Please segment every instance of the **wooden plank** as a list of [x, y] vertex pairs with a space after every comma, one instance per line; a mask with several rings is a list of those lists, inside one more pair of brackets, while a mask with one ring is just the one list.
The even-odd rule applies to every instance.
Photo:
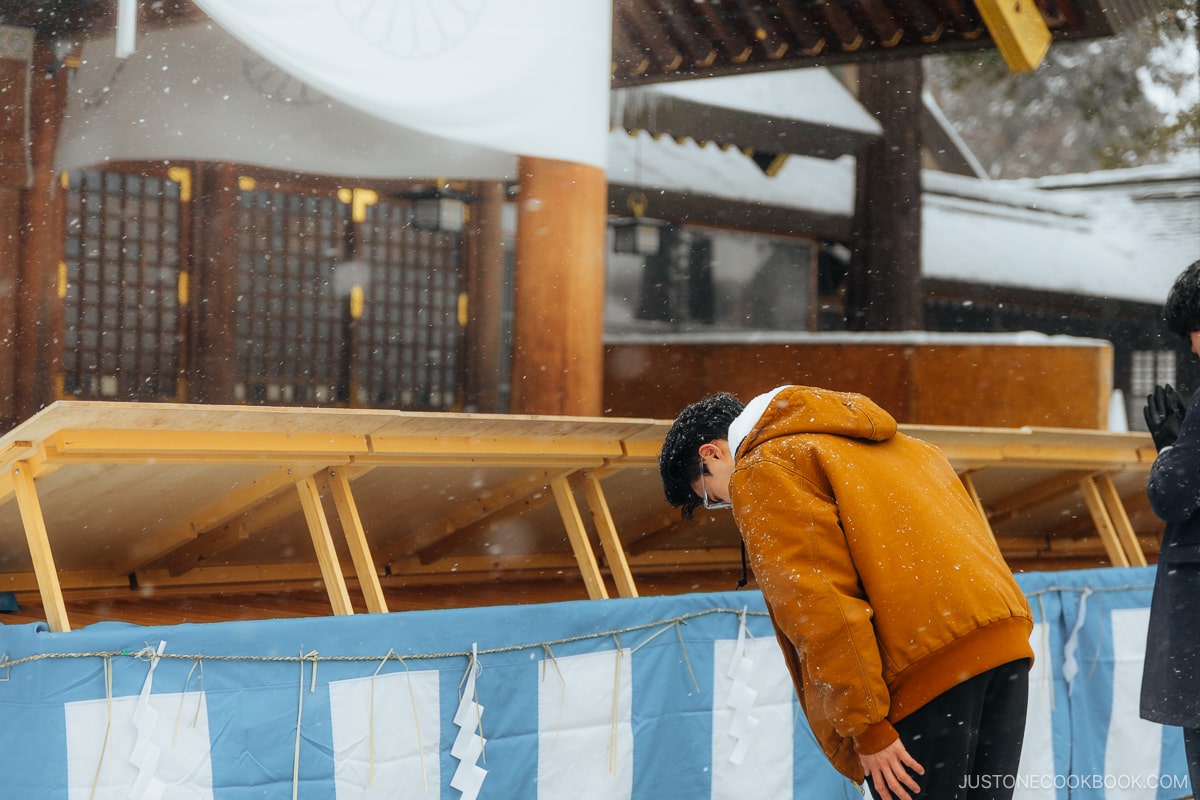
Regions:
[[554, 479], [575, 473], [574, 468], [535, 469], [495, 490], [480, 494], [476, 499], [456, 505], [444, 516], [419, 528], [404, 536], [390, 552], [395, 558], [417, 554], [423, 563], [430, 563], [443, 557], [449, 548], [450, 540], [455, 533], [501, 513], [521, 503], [526, 503], [525, 510], [540, 506], [542, 501], [533, 501], [534, 496], [543, 491]]
[[226, 530], [217, 532], [208, 544], [195, 544], [199, 537], [238, 517], [267, 499], [315, 472], [315, 468], [292, 465], [273, 469], [244, 485], [235, 487], [229, 494], [178, 524], [140, 540], [120, 563], [119, 572], [124, 573], [134, 572], [170, 556], [175, 569], [182, 568], [190, 559], [195, 567], [199, 556], [205, 553], [212, 554], [211, 545], [221, 541], [233, 544], [251, 531], [252, 527], [248, 525], [235, 531]]
[[225, 551], [249, 539], [249, 533], [244, 523], [236, 522], [208, 532], [200, 533], [194, 540], [172, 552], [163, 562], [172, 578], [184, 575]]
[[388, 613], [387, 605], [371, 555], [365, 532], [346, 476], [341, 470], [331, 469], [326, 472], [330, 489], [349, 548], [357, 577], [369, 612], [374, 613]]
[[1114, 566], [1130, 566], [1129, 561], [1120, 541], [1101, 495], [1094, 476], [1089, 475], [1080, 480], [1080, 487], [1094, 523], [1100, 535], [1106, 553]]
[[1148, 562], [1139, 542], [1119, 494], [1110, 474], [1104, 473], [1097, 477], [1096, 481], [1102, 501], [1114, 526], [1118, 539], [1132, 566], [1146, 566]]
[[558, 456], [589, 459], [616, 458], [623, 454], [621, 439], [614, 438], [597, 438], [583, 435], [577, 436], [552, 437], [526, 435], [454, 436], [383, 435], [377, 433], [370, 436], [372, 458], [403, 456], [432, 456], [443, 457], [464, 456], [481, 460], [493, 457], [508, 459], [524, 456], [533, 457], [540, 463]]
[[628, 562], [599, 479], [590, 473], [582, 476], [583, 486], [592, 518], [595, 524], [619, 597], [638, 597], [638, 592]]
[[312, 539], [323, 579], [328, 593], [334, 615], [348, 615], [354, 613], [335, 549], [333, 541], [316, 482], [313, 477], [295, 483]]
[[71, 630], [41, 508], [34, 483], [33, 472], [26, 462], [17, 462], [10, 471], [16, 497], [25, 531], [40, 595], [50, 629], [54, 632], [65, 632]]
[[299, 460], [319, 459], [324, 461], [346, 459], [355, 454], [368, 454], [369, 448], [365, 436], [347, 434], [291, 432], [249, 432], [162, 430], [91, 430], [71, 429], [58, 432], [47, 440], [47, 459], [52, 462], [85, 461], [90, 463], [132, 461], [140, 462], [211, 463], [246, 461], [280, 461], [286, 463]]
[[976, 7], [1010, 70], [1014, 72], [1024, 72], [1033, 70], [1040, 64], [1049, 48], [1052, 36], [1046, 23], [1036, 3], [1017, 0], [977, 0]]
[[608, 594], [571, 488], [566, 477], [559, 477], [551, 482], [551, 487], [573, 551], [590, 599], [606, 599]]
[[1051, 503], [1076, 493], [1079, 488], [1079, 479], [1085, 475], [1076, 470], [1058, 473], [1020, 491], [998, 498], [993, 498], [990, 504], [991, 508], [990, 520], [994, 526], [1031, 511], [1039, 506]]

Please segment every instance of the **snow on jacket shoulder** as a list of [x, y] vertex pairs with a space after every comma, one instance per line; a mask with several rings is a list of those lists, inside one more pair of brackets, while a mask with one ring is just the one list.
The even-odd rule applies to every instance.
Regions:
[[738, 447], [730, 489], [737, 522], [777, 632], [802, 705], [819, 742], [836, 768], [856, 782], [863, 778], [858, 755], [878, 752], [898, 737], [892, 724], [957, 684], [1006, 662], [1034, 657], [1028, 639], [1033, 624], [1027, 602], [990, 533], [950, 464], [936, 447], [900, 433], [890, 414], [863, 396], [793, 385], [777, 392]]

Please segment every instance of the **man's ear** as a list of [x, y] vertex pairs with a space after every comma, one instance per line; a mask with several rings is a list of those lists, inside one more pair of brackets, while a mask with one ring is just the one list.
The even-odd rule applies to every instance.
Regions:
[[709, 458], [713, 458], [720, 459], [722, 455], [721, 450], [714, 442], [707, 442], [698, 449], [699, 454], [702, 459]]

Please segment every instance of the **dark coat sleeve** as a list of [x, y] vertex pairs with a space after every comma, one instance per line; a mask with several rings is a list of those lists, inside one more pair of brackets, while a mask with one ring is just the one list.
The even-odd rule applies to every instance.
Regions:
[[1200, 390], [1194, 394], [1175, 444], [1159, 453], [1152, 467], [1147, 487], [1147, 494], [1154, 512], [1166, 522], [1182, 523], [1195, 517], [1200, 509]]

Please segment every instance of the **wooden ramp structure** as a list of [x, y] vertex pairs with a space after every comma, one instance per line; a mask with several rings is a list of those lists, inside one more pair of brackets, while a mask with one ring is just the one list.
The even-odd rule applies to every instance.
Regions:
[[[106, 618], [151, 624], [390, 611], [732, 589], [741, 571], [739, 539], [729, 512], [704, 513], [687, 523], [663, 501], [656, 457], [670, 421], [655, 420], [104, 402], [59, 401], [0, 438], [0, 592], [11, 592], [20, 609], [0, 616], [0, 622], [46, 621], [54, 632]], [[903, 431], [940, 445], [957, 468], [1015, 571], [1145, 563], [1155, 555], [1162, 526], [1148, 509], [1143, 488], [1155, 451], [1147, 435], [1059, 429], [992, 429], [902, 425]]]

